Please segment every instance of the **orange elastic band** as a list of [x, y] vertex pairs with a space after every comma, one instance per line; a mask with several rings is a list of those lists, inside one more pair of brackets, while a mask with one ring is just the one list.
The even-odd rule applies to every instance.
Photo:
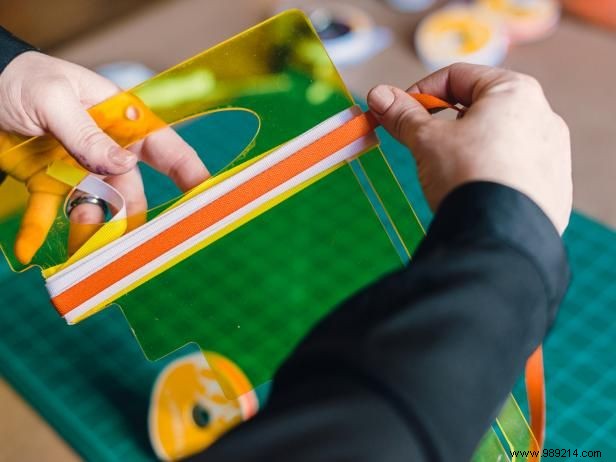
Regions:
[[543, 448], [545, 434], [546, 412], [546, 402], [544, 372], [542, 346], [539, 346], [528, 359], [525, 372], [525, 379], [528, 403], [529, 407], [532, 431], [540, 449]]

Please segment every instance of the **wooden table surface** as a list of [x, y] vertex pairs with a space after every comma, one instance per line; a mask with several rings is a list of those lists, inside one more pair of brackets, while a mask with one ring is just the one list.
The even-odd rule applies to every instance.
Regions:
[[[535, 76], [541, 81], [554, 108], [570, 124], [573, 146], [574, 204], [579, 210], [616, 228], [616, 89], [616, 33], [596, 28], [565, 16], [555, 34], [542, 42], [516, 47], [510, 51], [505, 66]], [[51, 53], [89, 67], [120, 60], [140, 61], [155, 70], [162, 70], [211, 46], [253, 25], [270, 16], [276, 2], [264, 0], [176, 0], [172, 2], [159, 2], [117, 21]], [[377, 0], [355, 0], [351, 2], [370, 12], [378, 24], [392, 29], [395, 37], [392, 46], [368, 62], [342, 70], [342, 74], [349, 87], [357, 94], [364, 95], [374, 84], [385, 83], [406, 87], [427, 73], [413, 53], [412, 40], [414, 28], [421, 15], [401, 14], [390, 10]], [[29, 407], [7, 386], [0, 381], [0, 401], [3, 405], [3, 417], [0, 421], [0, 461], [71, 461], [79, 459]]]

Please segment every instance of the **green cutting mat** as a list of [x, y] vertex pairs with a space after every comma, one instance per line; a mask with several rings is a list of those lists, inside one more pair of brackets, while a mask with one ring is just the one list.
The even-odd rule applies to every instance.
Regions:
[[567, 245], [573, 268], [573, 282], [553, 330], [545, 344], [545, 356], [548, 385], [548, 430], [546, 447], [585, 450], [600, 450], [603, 455], [602, 460], [616, 461], [616, 249], [616, 234], [603, 226], [576, 213], [572, 219], [566, 238]]
[[[41, 280], [36, 271], [12, 276], [3, 262], [0, 268], [0, 290], [2, 305], [0, 312], [0, 373], [88, 461], [153, 460], [146, 433], [147, 409], [150, 386], [156, 374], [166, 362], [149, 363], [144, 358], [119, 310], [109, 309], [75, 326], [69, 327], [55, 313], [49, 302]], [[545, 345], [548, 392], [548, 430], [546, 447], [553, 448], [603, 451], [603, 460], [616, 460], [616, 363], [613, 344], [616, 320], [612, 310], [616, 305], [616, 233], [580, 215], [574, 215], [566, 238], [574, 273], [574, 281], [556, 324]], [[391, 161], [406, 174], [400, 179], [422, 222], [428, 223], [431, 215], [418, 186], [411, 157], [389, 137], [380, 132], [384, 149]], [[224, 143], [216, 129], [205, 137], [211, 146]], [[522, 387], [518, 384], [515, 394], [524, 402]], [[146, 170], [145, 177], [155, 174]]]

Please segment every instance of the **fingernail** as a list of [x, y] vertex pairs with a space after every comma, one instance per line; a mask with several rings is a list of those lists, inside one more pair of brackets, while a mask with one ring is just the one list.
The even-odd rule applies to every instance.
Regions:
[[383, 85], [379, 85], [370, 92], [368, 96], [368, 102], [371, 109], [375, 112], [380, 115], [384, 114], [391, 106], [395, 100], [395, 95], [390, 87]]
[[111, 151], [109, 155], [111, 162], [118, 166], [122, 167], [127, 166], [135, 162], [135, 155], [129, 151], [118, 148]]

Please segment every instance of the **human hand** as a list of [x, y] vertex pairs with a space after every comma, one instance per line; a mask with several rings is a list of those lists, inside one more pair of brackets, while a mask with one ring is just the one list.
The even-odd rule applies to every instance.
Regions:
[[[86, 109], [121, 91], [112, 82], [80, 66], [36, 52], [30, 51], [17, 56], [0, 74], [0, 130], [27, 136], [53, 135], [73, 158], [86, 169], [104, 178], [125, 198], [128, 217], [143, 217], [129, 221], [129, 225], [136, 226], [145, 219], [147, 204], [137, 162], [141, 160], [171, 178], [182, 191], [188, 190], [206, 179], [210, 175], [194, 150], [169, 128], [157, 132], [125, 149], [121, 147], [98, 127]], [[44, 241], [68, 190], [65, 185], [57, 184], [43, 173], [48, 162], [20, 159], [5, 168], [7, 173], [26, 183], [31, 194], [15, 244], [15, 255], [24, 264], [29, 263]], [[83, 204], [74, 208], [70, 217], [72, 223], [99, 223], [104, 221], [103, 210], [97, 205]], [[78, 248], [90, 235], [79, 234], [72, 225], [69, 247]]]
[[425, 109], [405, 92], [394, 87], [381, 85], [371, 90], [367, 98], [371, 110], [382, 125], [397, 139], [411, 150], [417, 162], [419, 178], [430, 206], [435, 210], [448, 193], [464, 183], [475, 181], [492, 181], [512, 187], [526, 194], [540, 206], [561, 234], [567, 226], [572, 206], [571, 155], [569, 132], [566, 124], [550, 107], [538, 82], [529, 76], [501, 69], [468, 64], [455, 64], [430, 75], [408, 89], [408, 93], [428, 93], [454, 104], [460, 103], [468, 108], [462, 117], [454, 121], [433, 118]]

